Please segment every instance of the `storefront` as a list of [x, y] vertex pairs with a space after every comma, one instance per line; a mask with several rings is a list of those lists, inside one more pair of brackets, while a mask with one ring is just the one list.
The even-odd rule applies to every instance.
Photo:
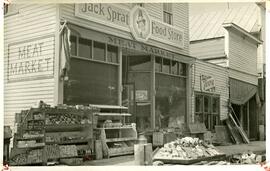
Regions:
[[[191, 101], [189, 94], [191, 94], [191, 66], [194, 62], [194, 58], [188, 56], [189, 43], [188, 34], [188, 4], [183, 4], [126, 4], [68, 4], [40, 6], [40, 16], [23, 15], [38, 9], [33, 5], [24, 6], [16, 5], [19, 12], [6, 18], [6, 51], [7, 56], [6, 75], [6, 84], [5, 123], [14, 127], [14, 113], [33, 106], [38, 99], [52, 105], [63, 104], [96, 104], [119, 105], [127, 106], [139, 131], [152, 130], [156, 128], [178, 127], [190, 121]], [[16, 28], [11, 27], [13, 19], [28, 20], [27, 24], [22, 23]], [[27, 29], [30, 34], [25, 35], [17, 31]], [[14, 94], [15, 88], [20, 86], [18, 95]], [[16, 36], [11, 35], [16, 31]]]
[[136, 41], [124, 39], [70, 24], [67, 26], [72, 30], [71, 43], [71, 50], [70, 69], [67, 75], [68, 77], [64, 84], [63, 104], [96, 104], [121, 105], [129, 107], [129, 111], [133, 114], [133, 120], [137, 125], [137, 129], [140, 131], [158, 128], [178, 127], [187, 122], [187, 112], [188, 104], [187, 100], [188, 78], [188, 69], [193, 59], [186, 56], [178, 54], [159, 48]]
[[192, 98], [194, 106], [193, 107], [193, 112], [194, 114], [192, 119], [196, 123], [204, 123], [208, 131], [215, 132], [215, 125], [222, 125], [222, 121], [228, 118], [229, 106], [228, 108], [229, 96], [229, 84], [228, 69], [220, 66], [199, 60], [196, 60], [195, 64], [193, 67], [193, 82], [192, 87], [194, 91]]

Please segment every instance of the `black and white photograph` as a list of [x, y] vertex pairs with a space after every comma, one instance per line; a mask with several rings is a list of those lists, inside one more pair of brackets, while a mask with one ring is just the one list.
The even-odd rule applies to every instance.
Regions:
[[258, 169], [263, 169], [266, 162], [266, 52], [266, 22], [267, 6], [265, 1], [234, 2], [173, 2], [169, 1], [147, 2], [91, 2], [50, 2], [45, 3], [5, 0], [3, 6], [3, 91], [3, 134], [2, 145], [3, 170], [24, 166], [36, 166], [52, 168], [59, 166], [184, 166], [258, 165]]

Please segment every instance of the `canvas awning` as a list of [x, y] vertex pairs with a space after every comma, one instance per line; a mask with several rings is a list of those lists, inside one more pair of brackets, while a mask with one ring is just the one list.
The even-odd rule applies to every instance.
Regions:
[[239, 105], [243, 105], [244, 104], [257, 93], [257, 86], [249, 83], [238, 80], [231, 78], [230, 79], [230, 99], [231, 103]]

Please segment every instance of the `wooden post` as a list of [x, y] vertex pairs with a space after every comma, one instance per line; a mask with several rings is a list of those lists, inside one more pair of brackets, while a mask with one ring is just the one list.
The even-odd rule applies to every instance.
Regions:
[[247, 136], [250, 137], [250, 130], [249, 117], [249, 100], [247, 103]]
[[[244, 115], [243, 117], [243, 105], [240, 105], [240, 125], [244, 126], [243, 119]], [[244, 127], [243, 128], [244, 130]]]

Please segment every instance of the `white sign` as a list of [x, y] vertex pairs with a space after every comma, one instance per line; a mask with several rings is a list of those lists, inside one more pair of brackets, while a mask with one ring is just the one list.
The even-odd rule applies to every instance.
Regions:
[[132, 34], [136, 40], [141, 41], [147, 41], [150, 36], [151, 36], [151, 21], [149, 16], [146, 10], [143, 8], [139, 6], [136, 6], [131, 10], [130, 15], [130, 22], [131, 20], [130, 29]]
[[204, 75], [201, 75], [201, 89], [202, 91], [215, 92], [215, 81], [213, 77]]
[[18, 81], [28, 79], [34, 79], [44, 77], [53, 76], [54, 46], [54, 37], [50, 36], [43, 37], [34, 39], [22, 42], [10, 44], [8, 46], [8, 81]]
[[138, 41], [146, 42], [149, 39], [151, 39], [174, 46], [180, 48], [184, 48], [184, 31], [179, 28], [162, 22], [155, 19], [151, 18], [146, 9], [137, 5], [133, 7], [131, 11], [128, 9], [121, 8], [115, 5], [107, 4], [83, 3], [85, 4], [75, 4], [75, 16], [95, 22], [116, 28], [122, 30], [126, 31], [131, 32], [134, 38]]

